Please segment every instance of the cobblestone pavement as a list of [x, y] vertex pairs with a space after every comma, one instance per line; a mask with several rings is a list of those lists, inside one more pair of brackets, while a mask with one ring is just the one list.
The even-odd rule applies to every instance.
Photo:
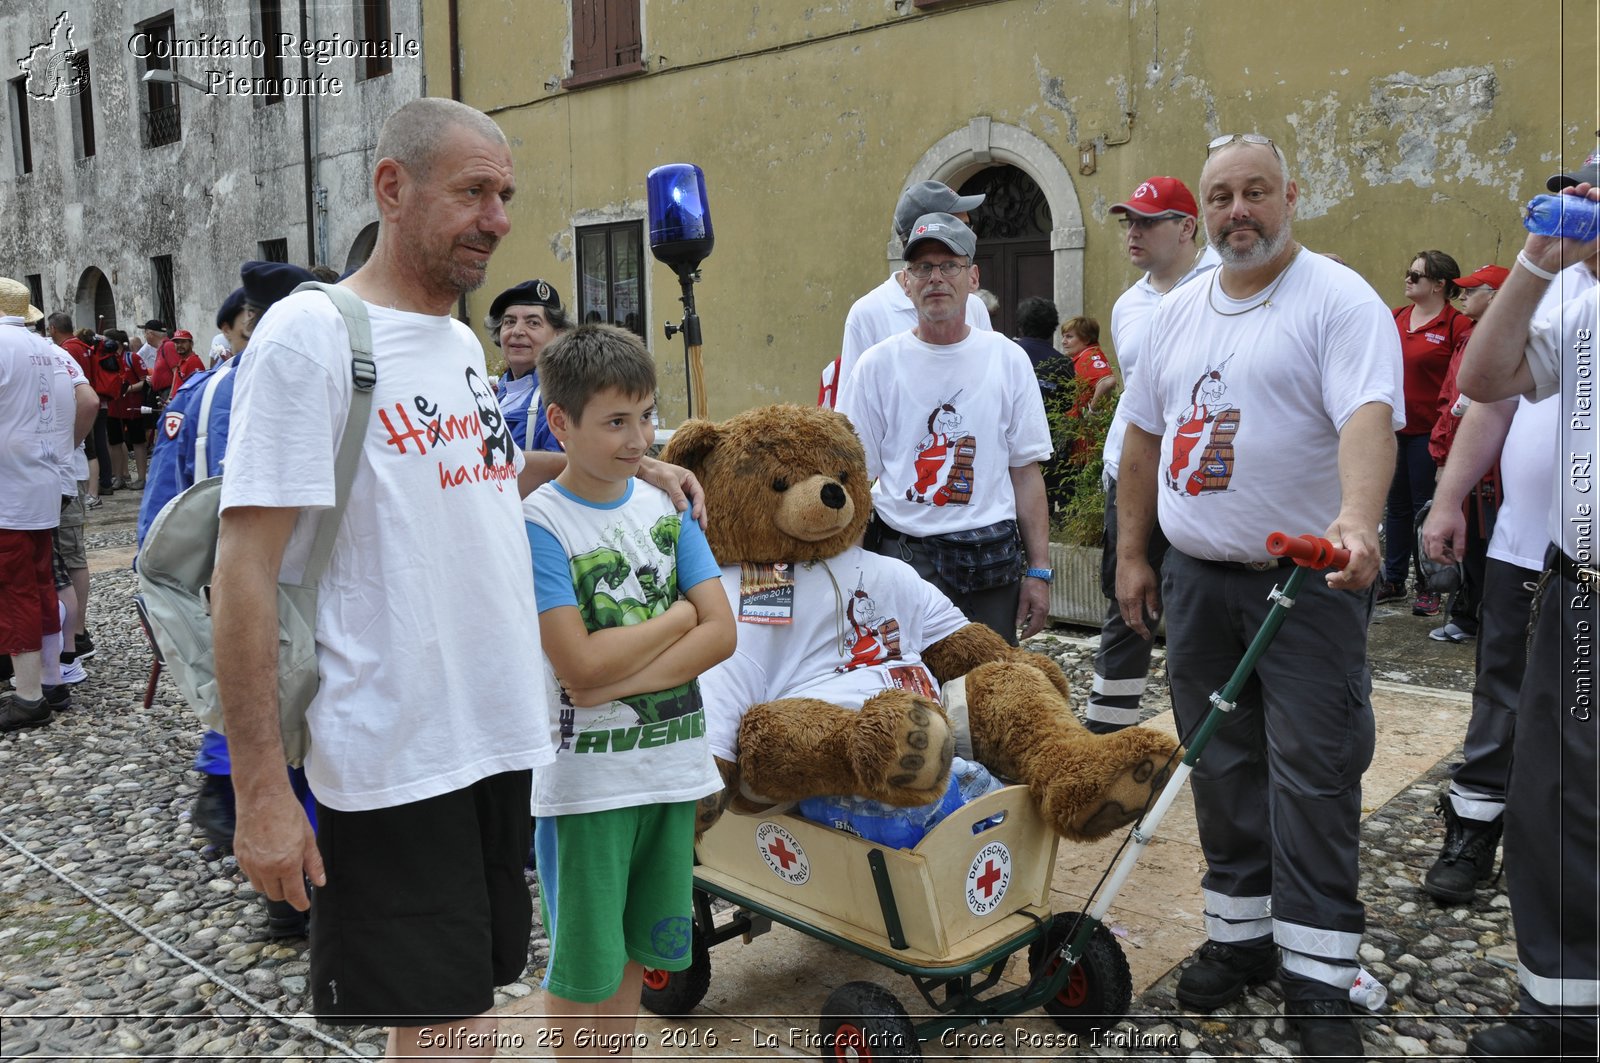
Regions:
[[[71, 1058], [378, 1055], [384, 1038], [377, 1028], [320, 1028], [308, 1017], [306, 943], [267, 939], [265, 910], [230, 857], [209, 848], [188, 821], [199, 779], [190, 768], [198, 731], [173, 688], [163, 684], [150, 711], [140, 706], [150, 657], [131, 610], [132, 574], [122, 566], [95, 570], [91, 625], [98, 648], [88, 681], [74, 689], [75, 707], [46, 727], [0, 737], [0, 1043], [6, 1056]], [[1369, 919], [1361, 961], [1389, 990], [1387, 1005], [1360, 1021], [1372, 1057], [1458, 1056], [1471, 1029], [1511, 1008], [1514, 995], [1508, 902], [1501, 885], [1481, 891], [1472, 907], [1438, 908], [1418, 888], [1443, 834], [1433, 808], [1447, 769], [1447, 758], [1368, 818], [1363, 830], [1362, 888]], [[1292, 1044], [1273, 983], [1251, 990], [1233, 1015], [1186, 1015], [1173, 998], [1174, 972], [1136, 999], [1128, 1023], [1145, 1047], [1101, 1046], [1100, 1055], [1289, 1056]], [[1374, 628], [1375, 671], [1390, 678], [1461, 688], [1470, 682], [1471, 648], [1455, 646], [1447, 657], [1425, 640], [1427, 622], [1391, 608]], [[100, 557], [127, 555], [135, 497], [109, 499], [87, 538]], [[1079, 690], [1089, 688], [1087, 645], [1045, 635], [1034, 644], [1060, 658]], [[501, 995], [501, 1004], [533, 992], [547, 944], [536, 926], [528, 975]], [[1146, 703], [1151, 714], [1166, 706], [1159, 668]]]

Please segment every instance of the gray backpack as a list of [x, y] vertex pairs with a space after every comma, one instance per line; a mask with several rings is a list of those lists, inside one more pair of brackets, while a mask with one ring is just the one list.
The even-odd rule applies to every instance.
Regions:
[[[199, 481], [169, 501], [153, 521], [138, 556], [139, 591], [134, 601], [159, 650], [161, 662], [205, 727], [224, 731], [216, 683], [210, 592], [220, 521], [221, 475]], [[348, 289], [308, 281], [295, 290], [319, 289], [327, 294], [342, 315], [351, 344], [353, 389], [350, 409], [336, 459], [336, 504], [320, 516], [312, 549], [300, 584], [278, 584], [279, 647], [278, 686], [280, 729], [289, 765], [302, 765], [311, 743], [305, 713], [320, 684], [316, 652], [317, 584], [328, 563], [349, 495], [371, 409], [376, 372], [365, 304]], [[210, 380], [200, 406], [201, 430], [206, 429], [213, 389], [221, 374]], [[197, 453], [196, 469], [208, 472], [204, 456]]]

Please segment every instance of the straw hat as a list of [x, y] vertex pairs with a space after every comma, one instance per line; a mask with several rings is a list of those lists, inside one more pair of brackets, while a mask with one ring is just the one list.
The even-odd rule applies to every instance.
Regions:
[[13, 279], [0, 277], [0, 316], [22, 317], [26, 324], [31, 325], [44, 316], [40, 310], [31, 304], [29, 287]]

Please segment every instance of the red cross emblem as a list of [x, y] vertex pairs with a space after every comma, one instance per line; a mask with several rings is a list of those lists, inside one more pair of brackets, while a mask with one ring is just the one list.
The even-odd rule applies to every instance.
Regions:
[[992, 895], [994, 886], [1002, 876], [1002, 872], [995, 865], [993, 861], [989, 860], [982, 875], [977, 879], [977, 884], [983, 891], [986, 897]]
[[780, 836], [767, 849], [781, 864], [786, 871], [797, 856], [789, 850]]

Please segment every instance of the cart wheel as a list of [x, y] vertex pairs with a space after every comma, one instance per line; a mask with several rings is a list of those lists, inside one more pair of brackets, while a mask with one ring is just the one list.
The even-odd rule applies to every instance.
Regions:
[[829, 996], [823, 1007], [820, 1028], [823, 1045], [822, 1058], [829, 1060], [921, 1061], [922, 1057], [916, 1031], [905, 1010], [893, 994], [873, 982], [855, 981], [841, 986]]
[[[1096, 1029], [1109, 1029], [1125, 1015], [1131, 1002], [1131, 974], [1121, 946], [1103, 924], [1091, 935], [1084, 953], [1056, 995], [1044, 1003], [1043, 1008], [1063, 1030], [1084, 1034]], [[1061, 962], [1058, 951], [1068, 940], [1079, 917], [1077, 912], [1056, 914], [1046, 933], [1029, 947], [1029, 975], [1048, 979], [1055, 975]]]
[[653, 1014], [666, 1017], [684, 1017], [701, 1002], [709, 989], [711, 974], [709, 947], [699, 926], [695, 925], [692, 932], [691, 965], [682, 971], [667, 971], [645, 967], [641, 992], [641, 1005]]

